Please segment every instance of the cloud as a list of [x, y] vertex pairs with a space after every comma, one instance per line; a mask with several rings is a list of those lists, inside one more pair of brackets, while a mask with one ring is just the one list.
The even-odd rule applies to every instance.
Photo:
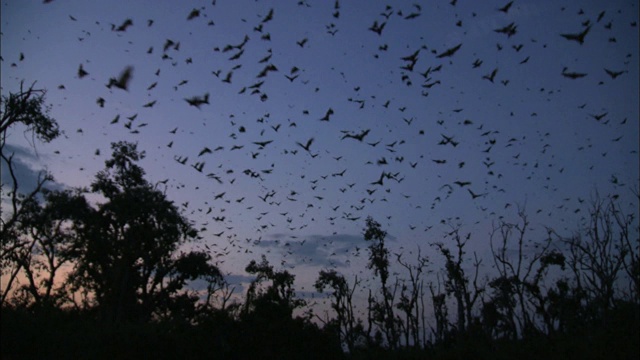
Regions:
[[282, 255], [283, 263], [289, 266], [318, 267], [347, 267], [353, 257], [362, 256], [367, 256], [365, 251], [367, 244], [362, 235], [343, 234], [323, 235], [311, 235], [300, 237], [280, 233], [272, 235], [272, 239], [263, 239], [256, 243], [258, 247], [265, 249], [269, 252], [275, 251]]
[[330, 297], [329, 293], [326, 292], [322, 293], [316, 292], [318, 291], [298, 290], [300, 291], [296, 291], [296, 297], [299, 299], [304, 299], [308, 300], [310, 299], [321, 300], [326, 299]]
[[[228, 274], [224, 276], [224, 278], [228, 284], [235, 288], [234, 293], [242, 293], [244, 290], [245, 284], [248, 284], [255, 279], [255, 277], [246, 275], [234, 274]], [[189, 288], [197, 291], [202, 290], [206, 290], [208, 283], [203, 279], [197, 279], [189, 282]]]
[[[41, 160], [29, 149], [21, 146], [9, 144], [5, 144], [3, 151], [9, 159], [13, 155], [12, 161], [14, 173], [18, 184], [18, 188], [20, 192], [25, 193], [31, 192], [36, 187], [39, 180], [46, 174], [46, 170], [37, 168]], [[13, 189], [14, 185], [9, 170], [8, 164], [3, 160], [0, 165], [1, 182], [3, 186]], [[52, 190], [62, 190], [66, 187], [62, 184], [55, 181], [46, 182], [45, 188]]]
[[226, 276], [225, 274], [225, 279], [230, 285], [235, 286], [236, 286], [236, 291], [239, 292], [243, 292], [244, 290], [244, 284], [248, 284], [252, 282], [255, 278], [254, 276], [243, 275], [239, 274], [227, 274]]

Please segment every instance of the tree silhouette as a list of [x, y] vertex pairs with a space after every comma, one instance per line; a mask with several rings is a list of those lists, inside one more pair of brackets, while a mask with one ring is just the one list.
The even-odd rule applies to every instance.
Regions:
[[310, 321], [310, 314], [294, 317], [294, 310], [301, 308], [306, 302], [302, 299], [297, 298], [293, 287], [295, 276], [286, 270], [276, 271], [263, 254], [260, 262], [253, 260], [248, 264], [245, 270], [250, 274], [257, 275], [248, 288], [244, 307], [239, 318], [241, 332], [240, 336], [244, 347], [241, 358], [332, 358], [338, 355], [340, 350], [340, 344], [339, 337], [331, 331], [323, 331]]
[[452, 231], [448, 234], [453, 237], [455, 244], [455, 254], [441, 242], [433, 243], [440, 253], [445, 259], [445, 276], [444, 284], [448, 295], [453, 295], [456, 301], [457, 311], [456, 331], [461, 334], [467, 331], [473, 320], [472, 314], [475, 303], [484, 292], [484, 287], [478, 283], [479, 270], [481, 261], [474, 252], [475, 261], [473, 264], [474, 272], [472, 282], [466, 273], [463, 265], [464, 257], [466, 253], [464, 249], [471, 235], [469, 232], [464, 239], [460, 234], [460, 227], [454, 227]]
[[[295, 276], [285, 270], [276, 272], [263, 255], [260, 263], [253, 260], [249, 263], [245, 269], [249, 274], [255, 274], [256, 278], [250, 285], [247, 294], [244, 310], [244, 314], [255, 313], [262, 313], [262, 316], [272, 316], [277, 315], [282, 318], [291, 318], [293, 310], [304, 305], [304, 300], [296, 298], [293, 286]], [[258, 287], [265, 281], [271, 281], [271, 284], [264, 289]]]
[[31, 133], [39, 140], [45, 142], [49, 142], [58, 137], [60, 133], [57, 121], [48, 115], [51, 106], [45, 105], [45, 100], [46, 90], [42, 89], [34, 89], [35, 83], [25, 90], [22, 82], [18, 93], [11, 93], [7, 96], [2, 96], [2, 113], [0, 117], [0, 133], [2, 136], [0, 140], [0, 144], [4, 146], [9, 129], [16, 126], [17, 124], [21, 124], [26, 127], [25, 131]]
[[9, 278], [1, 289], [0, 304], [4, 304], [9, 294], [16, 276], [22, 269], [21, 258], [30, 251], [28, 247], [30, 242], [19, 236], [18, 223], [23, 210], [22, 204], [35, 199], [48, 181], [54, 180], [49, 173], [40, 173], [34, 188], [25, 193], [21, 191], [20, 184], [16, 175], [16, 166], [14, 162], [14, 153], [6, 153], [6, 141], [11, 129], [23, 127], [24, 133], [30, 133], [34, 139], [45, 142], [49, 142], [58, 137], [60, 133], [57, 121], [48, 115], [50, 106], [45, 105], [45, 99], [46, 91], [42, 89], [35, 89], [33, 84], [25, 90], [22, 81], [19, 92], [0, 97], [0, 157], [5, 165], [11, 179], [10, 191], [5, 190], [6, 183], [2, 183], [2, 202], [8, 201], [11, 205], [8, 215], [0, 206], [0, 265], [3, 275], [8, 274]]
[[[531, 229], [530, 224], [524, 209], [518, 209], [518, 216], [521, 220], [515, 224], [503, 221], [495, 225], [490, 235], [490, 245], [495, 267], [499, 275], [489, 282], [489, 286], [493, 289], [492, 299], [485, 304], [487, 314], [487, 318], [502, 323], [495, 329], [501, 329], [502, 334], [507, 338], [516, 339], [525, 334], [530, 334], [537, 331], [537, 325], [534, 320], [535, 314], [531, 307], [537, 307], [528, 300], [532, 291], [539, 291], [539, 285], [547, 267], [554, 265], [563, 266], [563, 260], [554, 256], [555, 252], [551, 252], [552, 239], [549, 237], [541, 242], [534, 242], [528, 238], [528, 233]], [[494, 238], [498, 238], [498, 246], [494, 244]], [[529, 252], [529, 248], [538, 249], [533, 252]]]
[[[353, 286], [350, 286], [344, 276], [333, 269], [329, 270], [321, 270], [317, 279], [314, 285], [318, 292], [322, 292], [328, 288], [332, 290], [332, 307], [335, 311], [337, 317], [335, 323], [340, 336], [340, 340], [345, 343], [349, 352], [353, 352], [357, 346], [364, 345], [364, 329], [361, 320], [357, 318], [354, 311], [353, 298], [354, 293], [360, 283], [356, 275]], [[331, 326], [331, 324], [325, 324], [325, 326]]]
[[183, 291], [187, 281], [206, 276], [211, 281], [223, 281], [217, 268], [209, 263], [210, 255], [199, 252], [178, 253], [179, 246], [196, 237], [197, 233], [172, 202], [166, 199], [165, 195], [144, 179], [144, 170], [135, 163], [144, 157], [144, 153], [137, 150], [136, 144], [119, 142], [112, 144], [113, 157], [105, 162], [106, 168], [98, 173], [91, 187], [91, 192], [105, 198], [106, 202], [98, 204], [82, 221], [83, 232], [74, 245], [76, 264], [72, 277], [76, 289], [85, 288], [94, 294], [103, 319], [117, 322], [129, 320], [143, 320], [192, 312], [198, 297]]
[[17, 228], [20, 242], [29, 243], [14, 254], [16, 260], [24, 272], [27, 282], [21, 289], [23, 293], [23, 301], [37, 305], [61, 305], [67, 302], [65, 281], [55, 281], [60, 268], [74, 260], [73, 249], [73, 244], [77, 239], [79, 230], [77, 226], [78, 222], [87, 212], [89, 208], [85, 199], [80, 193], [69, 190], [59, 191], [51, 191], [43, 189], [43, 201], [39, 202], [36, 198], [29, 198], [23, 201]]
[[[42, 356], [64, 344], [57, 354], [76, 353], [75, 347], [54, 331], [67, 319], [80, 326], [64, 333], [82, 337], [85, 348], [97, 345], [88, 335], [80, 335], [82, 326], [94, 326], [97, 318], [108, 329], [106, 341], [118, 344], [117, 350], [108, 353], [114, 357], [143, 356], [145, 349], [130, 350], [131, 340], [121, 338], [120, 332], [141, 333], [154, 355], [205, 357], [216, 351], [223, 357], [310, 358], [340, 358], [341, 344], [355, 357], [392, 357], [434, 354], [433, 358], [478, 354], [482, 358], [500, 354], [504, 357], [547, 357], [555, 355], [548, 343], [581, 356], [609, 343], [618, 344], [612, 353], [622, 357], [637, 353], [628, 337], [637, 334], [638, 302], [638, 242], [634, 216], [624, 214], [614, 198], [593, 200], [586, 227], [565, 238], [548, 228], [544, 241], [528, 240], [530, 228], [526, 214], [519, 208], [519, 223], [498, 222], [488, 240], [497, 274], [487, 278], [487, 293], [478, 278], [481, 261], [476, 255], [470, 273], [465, 266], [465, 247], [471, 235], [462, 236], [457, 226], [443, 236], [454, 240], [451, 248], [440, 242], [431, 243], [444, 258], [444, 268], [436, 273], [438, 289], [428, 281], [431, 297], [425, 297], [424, 283], [429, 261], [418, 249], [416, 263], [409, 262], [398, 252], [393, 260], [385, 242], [387, 233], [369, 216], [363, 236], [370, 246], [368, 267], [381, 280], [378, 288], [369, 288], [367, 319], [357, 316], [353, 296], [361, 282], [357, 276], [352, 285], [335, 269], [321, 271], [314, 285], [318, 292], [329, 291], [336, 318], [325, 320], [323, 329], [312, 322], [312, 312], [294, 317], [307, 303], [295, 295], [295, 276], [286, 270], [276, 270], [263, 255], [260, 261], [252, 260], [244, 270], [255, 277], [248, 287], [244, 304], [225, 305], [234, 294], [207, 252], [187, 251], [182, 245], [198, 238], [198, 233], [167, 196], [149, 183], [139, 162], [145, 157], [133, 142], [112, 143], [113, 153], [88, 189], [53, 191], [42, 188], [30, 195], [17, 198], [17, 214], [11, 216], [11, 228], [2, 227], [11, 238], [3, 242], [3, 269], [10, 263], [10, 282], [22, 271], [26, 280], [9, 304], [3, 303], [3, 333], [11, 333], [11, 341], [24, 349], [12, 353]], [[41, 338], [47, 351], [30, 351], [21, 337], [24, 333]], [[48, 330], [39, 332], [24, 324], [45, 318]], [[434, 326], [425, 321], [425, 298], [432, 303]], [[190, 282], [203, 279], [207, 287], [202, 293], [190, 288]], [[58, 276], [66, 263], [74, 268], [68, 277]], [[394, 264], [405, 270], [403, 274], [394, 270], [392, 283], [391, 270]], [[75, 303], [76, 294], [85, 294], [82, 305]], [[177, 344], [173, 348], [162, 342], [171, 337]], [[449, 314], [448, 305], [455, 305], [458, 312]], [[88, 195], [101, 199], [90, 205]], [[216, 309], [216, 292], [222, 293]], [[63, 310], [73, 300], [75, 308]], [[589, 344], [582, 345], [585, 336], [590, 336]], [[521, 349], [531, 347], [532, 354]]]
[[[568, 354], [576, 358], [605, 356], [620, 358], [637, 358], [638, 304], [633, 291], [637, 280], [632, 276], [637, 247], [634, 217], [624, 215], [612, 199], [593, 203], [589, 219], [592, 226], [565, 238], [549, 229], [545, 240], [529, 242], [524, 230], [529, 228], [524, 211], [519, 212], [521, 223], [499, 222], [489, 240], [497, 273], [488, 278], [487, 294], [477, 282], [478, 258], [471, 265], [471, 274], [464, 266], [467, 239], [457, 227], [443, 236], [454, 240], [451, 248], [440, 242], [432, 243], [445, 259], [443, 270], [436, 272], [438, 289], [429, 281], [430, 297], [425, 297], [423, 286], [429, 262], [419, 251], [414, 265], [397, 252], [393, 262], [384, 243], [387, 234], [371, 218], [364, 234], [372, 246], [369, 267], [387, 283], [387, 296], [383, 287], [369, 289], [368, 318], [354, 310], [353, 296], [361, 282], [356, 276], [352, 285], [335, 269], [321, 271], [315, 283], [316, 290], [329, 292], [336, 318], [323, 320], [323, 328], [311, 322], [312, 313], [294, 316], [306, 302], [296, 297], [293, 273], [275, 269], [264, 257], [250, 262], [245, 271], [256, 276], [248, 288], [244, 305], [225, 307], [230, 294], [223, 294], [222, 308], [214, 308], [213, 293], [228, 286], [206, 252], [179, 252], [180, 244], [197, 235], [175, 207], [144, 180], [144, 172], [136, 163], [143, 156], [132, 143], [115, 143], [113, 156], [92, 185], [93, 194], [102, 195], [106, 202], [88, 206], [86, 193], [70, 191], [44, 191], [42, 201], [23, 201], [23, 218], [16, 222], [31, 246], [19, 263], [28, 281], [17, 293], [23, 297], [2, 307], [3, 343], [12, 344], [7, 354], [33, 358], [54, 355], [104, 353], [106, 357], [205, 358], [214, 353], [221, 358], [461, 358], [552, 358]], [[66, 291], [86, 290], [96, 299], [79, 310], [64, 308]], [[64, 263], [75, 264], [75, 271], [65, 281], [67, 287], [57, 285], [51, 280]], [[205, 279], [208, 291], [202, 295], [188, 289], [190, 280]], [[433, 319], [425, 321], [425, 298], [432, 303]], [[404, 275], [394, 269], [395, 287], [388, 286], [393, 265], [406, 269]], [[614, 280], [610, 294], [599, 277]], [[94, 310], [111, 323], [97, 323]], [[174, 237], [162, 237], [160, 231], [173, 232]], [[24, 339], [39, 338], [39, 347]], [[449, 313], [448, 305], [458, 306], [458, 312]], [[482, 325], [483, 333], [474, 331], [476, 323]], [[601, 300], [603, 295], [611, 296], [608, 303]], [[616, 269], [615, 277], [606, 269]], [[431, 324], [431, 337], [425, 333]], [[96, 334], [96, 323], [103, 330]], [[341, 352], [340, 344], [349, 351]]]
[[389, 252], [385, 245], [386, 231], [382, 230], [380, 224], [371, 217], [366, 218], [366, 226], [364, 234], [365, 240], [369, 242], [369, 259], [368, 268], [373, 269], [375, 274], [379, 276], [381, 283], [382, 301], [378, 301], [370, 296], [369, 302], [370, 302], [369, 310], [373, 321], [381, 325], [382, 330], [385, 334], [388, 345], [392, 348], [398, 347], [399, 336], [395, 317], [393, 309], [395, 290], [391, 290], [388, 286], [389, 272]]
[[[554, 233], [567, 247], [566, 263], [573, 276], [561, 280], [568, 285], [559, 290], [565, 297], [558, 296], [560, 304], [570, 301], [579, 303], [581, 311], [578, 316], [569, 310], [561, 314], [569, 317], [562, 322], [575, 326], [600, 325], [606, 318], [605, 314], [627, 303], [639, 304], [640, 300], [639, 290], [640, 278], [640, 240], [638, 236], [637, 220], [633, 214], [625, 214], [614, 197], [602, 198], [596, 193], [590, 204], [587, 221], [584, 227], [566, 238]], [[577, 325], [574, 320], [580, 320]]]
[[426, 343], [426, 326], [424, 296], [425, 297], [423, 273], [427, 268], [429, 264], [429, 260], [426, 256], [422, 256], [420, 248], [418, 248], [417, 257], [415, 265], [402, 259], [402, 254], [397, 254], [397, 263], [405, 269], [409, 276], [408, 281], [404, 281], [402, 285], [399, 303], [395, 306], [405, 313], [405, 321], [402, 325], [405, 338], [405, 343], [408, 347], [412, 342], [414, 346], [418, 346], [422, 343]]

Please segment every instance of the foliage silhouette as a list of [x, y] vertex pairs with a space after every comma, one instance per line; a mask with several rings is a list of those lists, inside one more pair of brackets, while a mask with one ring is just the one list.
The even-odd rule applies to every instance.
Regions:
[[60, 269], [64, 266], [71, 263], [75, 258], [73, 247], [79, 235], [78, 223], [88, 213], [89, 207], [85, 199], [80, 193], [69, 190], [57, 191], [50, 191], [43, 188], [43, 201], [39, 202], [34, 198], [30, 198], [23, 201], [17, 228], [20, 234], [18, 238], [21, 242], [29, 244], [14, 255], [18, 263], [24, 271], [27, 281], [19, 290], [22, 294], [23, 302], [33, 301], [36, 305], [60, 306], [66, 302], [66, 291], [64, 282], [56, 284], [55, 281]]
[[35, 83], [25, 90], [22, 82], [18, 93], [11, 93], [7, 96], [2, 96], [0, 123], [0, 133], [2, 136], [0, 143], [4, 147], [9, 129], [20, 124], [26, 127], [25, 132], [31, 132], [36, 139], [45, 142], [49, 142], [61, 135], [57, 121], [48, 115], [51, 106], [45, 105], [46, 90], [34, 88]]
[[100, 203], [81, 220], [82, 231], [73, 247], [76, 264], [70, 280], [76, 289], [83, 288], [93, 293], [103, 319], [115, 322], [134, 320], [148, 320], [158, 317], [193, 317], [198, 296], [184, 291], [186, 282], [205, 277], [208, 281], [223, 282], [222, 276], [218, 269], [209, 263], [210, 255], [200, 252], [178, 253], [180, 245], [196, 237], [198, 233], [181, 214], [175, 205], [161, 192], [144, 179], [144, 170], [135, 163], [144, 157], [144, 153], [137, 150], [136, 144], [123, 142], [112, 143], [113, 157], [105, 162], [106, 168], [98, 173], [91, 187], [91, 192], [105, 198], [106, 202]]
[[[305, 300], [297, 299], [293, 287], [295, 276], [285, 270], [277, 271], [269, 263], [263, 255], [259, 263], [253, 260], [246, 267], [247, 273], [256, 275], [256, 279], [251, 283], [247, 293], [243, 311], [240, 316], [240, 325], [244, 338], [248, 343], [248, 358], [322, 358], [327, 355], [336, 356], [340, 355], [340, 339], [331, 332], [320, 329], [310, 321], [310, 317], [293, 317], [293, 311], [305, 305]], [[267, 281], [272, 283], [264, 288], [263, 283]]]
[[[616, 198], [592, 200], [588, 225], [566, 238], [547, 228], [547, 238], [533, 243], [525, 236], [530, 227], [524, 210], [519, 210], [519, 221], [495, 223], [489, 241], [495, 271], [480, 279], [481, 259], [475, 254], [469, 265], [465, 247], [472, 234], [463, 235], [457, 225], [445, 236], [453, 243], [432, 242], [445, 263], [433, 280], [430, 260], [418, 250], [415, 264], [396, 252], [394, 262], [385, 242], [387, 234], [373, 218], [367, 218], [363, 236], [370, 246], [368, 268], [381, 282], [370, 288], [365, 316], [358, 316], [354, 295], [362, 283], [357, 276], [351, 285], [336, 269], [322, 269], [314, 285], [319, 293], [328, 293], [335, 316], [324, 319], [304, 310], [307, 302], [295, 295], [295, 276], [288, 271], [275, 269], [264, 256], [247, 264], [245, 271], [255, 276], [246, 291], [244, 303], [230, 302], [233, 292], [207, 252], [185, 250], [184, 245], [199, 238], [197, 232], [169, 199], [146, 180], [144, 171], [138, 164], [145, 156], [132, 142], [112, 143], [113, 153], [88, 190], [41, 191], [42, 196], [22, 198], [8, 244], [21, 244], [3, 264], [3, 271], [19, 269], [27, 280], [2, 306], [3, 357], [18, 358], [60, 357], [93, 358], [264, 358], [295, 359], [354, 358], [444, 359], [468, 357], [481, 359], [540, 358], [636, 358], [640, 353], [635, 341], [640, 335], [640, 302], [638, 298], [638, 220], [622, 212]], [[205, 290], [198, 292], [188, 287], [193, 280], [204, 280]], [[64, 264], [74, 267], [67, 278], [59, 274]], [[89, 195], [103, 200], [90, 204]], [[323, 327], [312, 321], [321, 318]], [[449, 305], [458, 310], [450, 315]]]
[[354, 308], [353, 297], [355, 291], [360, 283], [356, 276], [353, 286], [350, 286], [345, 278], [335, 270], [321, 270], [317, 279], [314, 285], [318, 292], [322, 292], [328, 288], [332, 290], [332, 302], [331, 306], [336, 313], [337, 318], [325, 324], [325, 327], [331, 328], [335, 328], [341, 341], [345, 344], [349, 352], [353, 353], [357, 347], [361, 347], [366, 344], [366, 338], [363, 325], [362, 320], [357, 318]]
[[445, 289], [448, 295], [453, 295], [456, 301], [457, 311], [457, 318], [455, 330], [460, 333], [465, 333], [469, 328], [474, 320], [472, 313], [475, 303], [484, 292], [484, 287], [478, 283], [479, 269], [482, 261], [478, 259], [478, 255], [474, 253], [474, 257], [475, 261], [473, 265], [474, 273], [473, 279], [471, 282], [473, 289], [470, 288], [470, 280], [466, 274], [464, 264], [463, 264], [465, 252], [464, 248], [471, 235], [469, 232], [464, 240], [460, 234], [460, 228], [456, 227], [447, 235], [451, 235], [454, 239], [456, 251], [455, 255], [442, 243], [433, 243], [445, 260], [445, 272], [446, 276], [444, 281]]
[[398, 323], [394, 315], [393, 308], [394, 299], [397, 288], [397, 281], [393, 289], [388, 288], [389, 272], [389, 252], [385, 245], [386, 231], [382, 230], [380, 224], [371, 217], [366, 218], [366, 226], [364, 234], [365, 240], [369, 242], [369, 259], [368, 268], [374, 270], [374, 274], [380, 278], [382, 296], [382, 300], [377, 300], [369, 294], [369, 312], [370, 324], [373, 323], [380, 325], [380, 329], [385, 335], [385, 339], [387, 343], [392, 349], [399, 345]]
[[0, 290], [0, 305], [4, 304], [18, 274], [23, 268], [25, 254], [29, 254], [30, 241], [25, 241], [19, 237], [20, 219], [24, 218], [23, 214], [23, 202], [33, 202], [48, 182], [53, 180], [52, 174], [40, 172], [34, 188], [25, 193], [20, 190], [21, 186], [16, 175], [16, 165], [14, 161], [14, 153], [6, 153], [6, 141], [10, 131], [22, 126], [25, 133], [30, 133], [34, 139], [44, 142], [49, 142], [61, 135], [57, 121], [48, 115], [51, 106], [45, 104], [46, 91], [42, 89], [36, 89], [33, 84], [25, 90], [22, 81], [19, 92], [0, 97], [0, 157], [5, 165], [11, 179], [11, 187], [9, 191], [4, 190], [7, 185], [3, 182], [1, 186], [2, 202], [8, 201], [11, 205], [8, 215], [0, 205], [0, 263], [2, 270], [2, 275], [8, 274], [9, 278]]

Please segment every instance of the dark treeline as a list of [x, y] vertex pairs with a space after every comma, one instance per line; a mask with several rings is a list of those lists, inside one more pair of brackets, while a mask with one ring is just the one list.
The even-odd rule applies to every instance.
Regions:
[[[32, 192], [21, 192], [12, 157], [4, 151], [7, 132], [13, 126], [24, 126], [42, 141], [49, 142], [59, 135], [57, 123], [47, 115], [43, 92], [32, 88], [2, 98], [1, 151], [13, 184], [3, 184], [2, 243], [0, 262], [2, 267], [1, 320], [2, 358], [216, 358], [302, 358], [306, 359], [349, 358], [533, 358], [638, 358], [640, 331], [640, 255], [637, 218], [621, 210], [621, 197], [595, 197], [583, 210], [588, 214], [586, 226], [568, 237], [549, 229], [543, 241], [529, 241], [530, 224], [525, 211], [519, 211], [518, 222], [497, 222], [487, 240], [492, 253], [489, 259], [468, 253], [467, 244], [471, 236], [455, 225], [442, 241], [431, 244], [445, 266], [437, 269], [429, 258], [419, 251], [410, 258], [389, 252], [384, 229], [372, 217], [366, 220], [363, 235], [368, 245], [368, 270], [379, 286], [362, 290], [360, 278], [350, 279], [335, 269], [320, 270], [314, 287], [330, 301], [332, 312], [323, 317], [306, 308], [306, 301], [296, 296], [293, 273], [273, 267], [264, 257], [251, 261], [245, 270], [254, 276], [241, 302], [234, 299], [234, 293], [209, 253], [187, 249], [184, 245], [202, 239], [191, 223], [154, 183], [148, 181], [138, 161], [146, 155], [130, 142], [112, 143], [112, 155], [90, 185], [84, 189], [48, 190], [49, 174], [41, 177]], [[360, 316], [353, 294], [368, 290], [364, 316]], [[207, 284], [203, 292], [188, 288], [195, 279]], [[102, 199], [93, 204], [88, 198]]]

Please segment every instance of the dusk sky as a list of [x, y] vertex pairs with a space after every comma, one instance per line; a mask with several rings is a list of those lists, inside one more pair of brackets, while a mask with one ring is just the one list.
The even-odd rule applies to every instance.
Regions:
[[[35, 143], [17, 127], [10, 133], [7, 146], [22, 162], [21, 180], [27, 182], [43, 169], [51, 171], [59, 187], [88, 186], [111, 154], [110, 142], [133, 141], [147, 154], [141, 164], [149, 181], [159, 185], [201, 232], [202, 242], [194, 246], [211, 250], [224, 273], [243, 275], [247, 263], [265, 253], [274, 265], [291, 270], [307, 291], [319, 269], [335, 266], [344, 274], [366, 272], [366, 245], [362, 235], [366, 217], [371, 215], [388, 232], [391, 250], [413, 258], [418, 246], [435, 261], [439, 258], [428, 244], [447, 240], [445, 234], [458, 224], [471, 235], [471, 249], [486, 253], [493, 222], [517, 220], [517, 206], [524, 207], [533, 228], [532, 240], [543, 240], [546, 225], [567, 236], [577, 229], [596, 190], [603, 196], [619, 194], [627, 211], [638, 214], [638, 204], [630, 189], [639, 189], [638, 1], [512, 1], [406, 1], [170, 1], [54, 1], [3, 1], [1, 11], [1, 95], [18, 91], [20, 82], [47, 90], [46, 100], [65, 134], [49, 144]], [[107, 84], [129, 70], [132, 76], [123, 89]]]

